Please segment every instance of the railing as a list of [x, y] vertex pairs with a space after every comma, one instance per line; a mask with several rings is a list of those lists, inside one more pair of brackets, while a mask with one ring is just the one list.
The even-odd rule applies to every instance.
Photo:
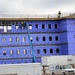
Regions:
[[[0, 18], [57, 18], [57, 14], [0, 14]], [[61, 17], [65, 17], [71, 15], [71, 13], [61, 13]], [[72, 14], [73, 14], [73, 13], [72, 12]]]

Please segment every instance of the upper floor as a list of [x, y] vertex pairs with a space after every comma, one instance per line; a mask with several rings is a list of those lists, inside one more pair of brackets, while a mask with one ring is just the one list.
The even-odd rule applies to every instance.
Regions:
[[[35, 32], [54, 32], [54, 33], [58, 32], [58, 33], [66, 31], [75, 31], [75, 19], [65, 19], [61, 20], [30, 20], [26, 21], [29, 29], [29, 31], [34, 33]], [[19, 28], [19, 24], [17, 23], [22, 22], [20, 20], [18, 21], [14, 20], [16, 21], [0, 21], [0, 33], [15, 33], [13, 32], [18, 33], [27, 32], [27, 30], [25, 29], [21, 29]], [[24, 19], [24, 21], [25, 21], [25, 20]]]

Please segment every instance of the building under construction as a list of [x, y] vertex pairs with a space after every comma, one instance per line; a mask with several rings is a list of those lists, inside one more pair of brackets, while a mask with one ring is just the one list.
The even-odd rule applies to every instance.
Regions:
[[[24, 17], [16, 17], [18, 18], [14, 17], [2, 17], [1, 15], [0, 20], [0, 64], [6, 64], [23, 63], [27, 63], [32, 62], [33, 58], [35, 58], [35, 62], [41, 62], [41, 56], [45, 56], [60, 55], [74, 55], [75, 53], [75, 16], [74, 16], [75, 14], [70, 15], [58, 18], [59, 17], [50, 17], [49, 15], [46, 17], [28, 17], [30, 18]], [[26, 22], [28, 27], [30, 40], [29, 40], [28, 36], [28, 32], [26, 28], [20, 28], [20, 23], [22, 22]], [[32, 47], [31, 49], [30, 44], [30, 42]], [[33, 47], [33, 51], [32, 49]]]

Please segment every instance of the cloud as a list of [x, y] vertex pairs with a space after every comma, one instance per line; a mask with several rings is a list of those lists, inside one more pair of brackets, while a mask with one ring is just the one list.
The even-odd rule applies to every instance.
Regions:
[[63, 13], [66, 12], [75, 12], [74, 10], [75, 4], [75, 0], [0, 0], [0, 14], [4, 13], [3, 14], [5, 13], [10, 14], [41, 14], [39, 13], [43, 14], [47, 14], [50, 13], [48, 14], [52, 13], [50, 14], [54, 13], [53, 14], [58, 12], [59, 10], [63, 12]]

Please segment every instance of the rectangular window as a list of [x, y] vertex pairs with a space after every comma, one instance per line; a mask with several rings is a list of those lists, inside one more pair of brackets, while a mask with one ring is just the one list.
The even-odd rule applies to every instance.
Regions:
[[12, 37], [11, 38], [10, 36], [9, 41], [12, 42]]
[[0, 29], [3, 29], [3, 26], [0, 26]]
[[51, 24], [48, 24], [48, 28], [51, 29]]
[[16, 25], [16, 29], [20, 28], [18, 27], [20, 26]]
[[59, 48], [57, 48], [56, 51], [56, 53], [59, 53]]
[[11, 22], [12, 25], [15, 25], [15, 22]]
[[56, 35], [55, 40], [58, 41], [58, 36], [57, 37]]
[[52, 37], [50, 35], [49, 40], [50, 41], [52, 41]]
[[38, 30], [38, 24], [35, 25]]
[[3, 42], [7, 41], [6, 40], [3, 36], [2, 41]]
[[42, 29], [45, 29], [45, 25], [43, 23], [42, 25]]
[[16, 23], [17, 26], [18, 24], [18, 22], [14, 22]]
[[23, 36], [23, 42], [27, 41], [26, 40], [25, 36], [24, 38]]
[[32, 50], [30, 50], [30, 54], [32, 54]]
[[53, 53], [53, 49], [50, 49], [50, 53]]
[[20, 40], [17, 36], [16, 38], [16, 42], [19, 42]]
[[3, 50], [3, 55], [6, 55], [6, 50]]
[[12, 55], [13, 54], [13, 50], [10, 50], [10, 54]]
[[24, 54], [27, 54], [27, 50], [24, 50]]
[[43, 39], [44, 42], [46, 40], [44, 36]]
[[37, 54], [40, 54], [40, 49], [37, 49]]
[[55, 69], [59, 69], [61, 67], [58, 65], [56, 65]]
[[32, 25], [30, 23], [29, 25], [29, 29], [32, 29]]
[[7, 32], [7, 26], [4, 26], [4, 32]]
[[19, 55], [20, 54], [20, 50], [17, 50], [17, 54]]
[[5, 22], [2, 22], [2, 25], [5, 25]]
[[8, 22], [9, 25], [11, 25], [11, 22]]
[[0, 25], [1, 27], [1, 23], [0, 21]]
[[36, 41], [39, 41], [39, 37], [36, 37]]
[[46, 54], [46, 49], [43, 49], [44, 54]]
[[55, 29], [57, 29], [57, 24], [55, 24]]
[[30, 40], [33, 41], [33, 39], [34, 38], [30, 37]]
[[9, 27], [8, 25], [8, 30], [11, 30], [12, 29], [11, 24]]

